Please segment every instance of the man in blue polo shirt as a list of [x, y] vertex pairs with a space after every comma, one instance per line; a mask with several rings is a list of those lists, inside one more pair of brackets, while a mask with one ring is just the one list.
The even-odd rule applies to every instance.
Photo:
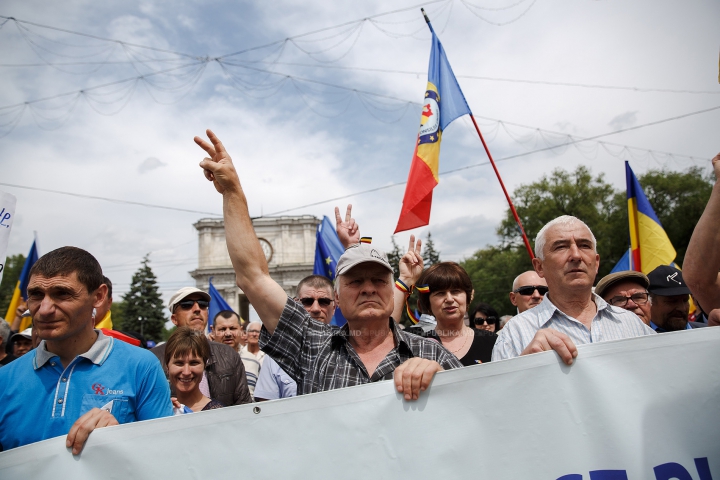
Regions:
[[99, 263], [90, 253], [76, 247], [62, 247], [43, 256], [31, 268], [28, 289], [28, 304], [38, 336], [42, 340], [36, 349], [0, 370], [0, 451], [67, 434], [66, 446], [76, 455], [80, 453], [90, 433], [96, 428], [172, 415], [169, 387], [159, 363], [152, 353], [106, 336], [94, 329], [96, 308], [104, 302], [107, 290]]

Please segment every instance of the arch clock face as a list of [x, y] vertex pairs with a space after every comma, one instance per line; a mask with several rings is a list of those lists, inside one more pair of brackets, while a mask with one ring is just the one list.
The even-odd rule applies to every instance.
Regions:
[[263, 238], [259, 238], [259, 241], [265, 256], [267, 262], [270, 263], [271, 260], [273, 255], [273, 250], [272, 246], [267, 240]]

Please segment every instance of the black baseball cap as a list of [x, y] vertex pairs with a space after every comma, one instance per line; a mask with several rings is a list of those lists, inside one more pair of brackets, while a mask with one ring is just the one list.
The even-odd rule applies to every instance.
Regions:
[[648, 290], [651, 294], [661, 296], [669, 296], [691, 294], [690, 290], [684, 282], [681, 271], [674, 267], [665, 265], [661, 265], [656, 268], [647, 275], [650, 282]]

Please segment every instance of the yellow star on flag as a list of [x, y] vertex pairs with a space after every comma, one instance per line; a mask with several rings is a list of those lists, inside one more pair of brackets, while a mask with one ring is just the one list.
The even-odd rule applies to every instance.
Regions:
[[333, 258], [329, 257], [325, 260], [328, 265], [330, 265], [332, 261], [332, 259]]

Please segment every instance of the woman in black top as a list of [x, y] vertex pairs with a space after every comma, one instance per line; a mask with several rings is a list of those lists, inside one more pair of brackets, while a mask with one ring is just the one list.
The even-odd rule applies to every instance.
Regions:
[[402, 291], [402, 285], [428, 286], [428, 291], [424, 292], [420, 290], [418, 305], [422, 313], [433, 315], [437, 322], [436, 328], [428, 332], [422, 332], [417, 329], [408, 330], [435, 339], [458, 358], [463, 365], [468, 366], [491, 361], [491, 352], [498, 336], [491, 332], [472, 329], [464, 325], [464, 318], [467, 308], [473, 297], [473, 291], [471, 279], [465, 270], [455, 262], [444, 262], [434, 265], [423, 272], [423, 260], [420, 254], [421, 240], [416, 243], [411, 235], [410, 248], [400, 262], [400, 285], [395, 294], [395, 307], [393, 318], [399, 318], [406, 296]]

